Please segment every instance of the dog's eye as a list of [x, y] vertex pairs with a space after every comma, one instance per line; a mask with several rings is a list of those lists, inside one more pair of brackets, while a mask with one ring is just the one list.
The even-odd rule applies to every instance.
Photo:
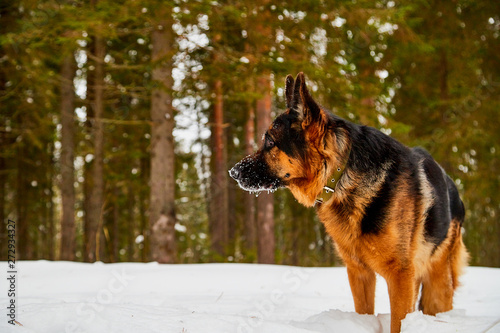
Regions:
[[274, 147], [275, 146], [275, 142], [268, 136], [267, 135], [265, 143], [266, 147], [267, 148], [269, 149]]

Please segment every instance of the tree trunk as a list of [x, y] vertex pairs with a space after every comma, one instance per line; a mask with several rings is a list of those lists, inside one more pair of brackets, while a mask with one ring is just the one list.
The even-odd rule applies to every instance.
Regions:
[[[244, 207], [245, 207], [244, 218], [244, 247], [247, 252], [255, 252], [257, 247], [257, 232], [255, 216], [255, 196], [247, 192], [243, 193], [245, 202]], [[255, 111], [253, 107], [249, 107], [247, 119], [245, 126], [245, 151], [246, 155], [250, 155], [254, 152], [255, 140]]]
[[[83, 237], [82, 252], [83, 261], [90, 262], [90, 256], [88, 252], [91, 249], [88, 245], [90, 241], [91, 235], [91, 230], [92, 224], [90, 218], [90, 205], [92, 189], [92, 163], [85, 162], [84, 167], [83, 173], [84, 177], [83, 190], [84, 197], [83, 202], [84, 219], [83, 224]], [[90, 122], [86, 121], [86, 126], [87, 134], [91, 132]], [[89, 117], [88, 113], [86, 117]]]
[[74, 174], [74, 130], [75, 126], [74, 115], [74, 103], [75, 97], [73, 85], [73, 81], [75, 73], [75, 61], [72, 53], [66, 56], [63, 60], [61, 75], [61, 156], [60, 160], [61, 176], [61, 191], [62, 207], [61, 230], [61, 245], [60, 260], [74, 260], [75, 250], [75, 194], [74, 183], [75, 179]]
[[128, 217], [127, 222], [128, 226], [127, 235], [127, 260], [130, 262], [134, 261], [134, 230], [135, 222], [134, 224], [135, 218], [134, 214], [135, 200], [135, 193], [133, 189], [129, 187], [127, 199], [128, 205], [127, 203], [128, 209]]
[[[26, 198], [29, 184], [27, 182], [26, 177], [23, 172], [18, 172], [17, 183], [17, 189], [16, 208], [17, 212], [16, 229], [17, 248], [16, 251], [16, 259], [20, 259], [27, 260], [32, 259], [31, 256], [32, 238], [29, 233], [29, 227], [27, 216], [27, 204], [28, 200]], [[20, 153], [18, 157], [18, 170], [23, 170], [26, 166], [23, 161], [25, 154]]]
[[[25, 260], [36, 259], [32, 257], [34, 244], [33, 238], [30, 234], [29, 230], [30, 222], [28, 214], [28, 209], [30, 200], [29, 196], [31, 192], [31, 186], [27, 177], [27, 173], [22, 171], [27, 169], [30, 167], [25, 159], [29, 156], [27, 147], [26, 146], [26, 140], [22, 140], [18, 145], [17, 156], [17, 168], [16, 209], [17, 213], [16, 228], [16, 259], [20, 260], [21, 259]], [[23, 134], [25, 127], [27, 127], [25, 114], [22, 113], [18, 115], [19, 127]]]
[[[274, 226], [274, 198], [273, 194], [267, 193], [261, 193], [257, 199], [257, 230], [258, 262], [270, 264], [275, 262], [275, 249]], [[269, 76], [263, 76], [258, 79], [258, 86], [262, 93], [262, 97], [257, 102], [257, 128], [259, 135], [262, 135], [267, 129], [271, 122], [271, 89]]]
[[[150, 261], [151, 256], [150, 245], [151, 236], [150, 232], [150, 228], [148, 224], [148, 218], [147, 214], [148, 209], [150, 191], [145, 189], [142, 186], [139, 193], [139, 203], [140, 221], [140, 225], [141, 235], [143, 236], [143, 240], [142, 244], [138, 244], [141, 251], [140, 255], [140, 259], [142, 262], [146, 262]], [[141, 157], [140, 161], [141, 175], [142, 180], [144, 184], [148, 184], [150, 181], [150, 173], [151, 169], [150, 162], [151, 159], [146, 157]]]
[[[232, 128], [227, 121], [223, 127], [223, 138], [225, 143], [224, 156], [224, 169], [221, 169], [222, 174], [225, 178], [226, 182], [227, 204], [227, 218], [228, 240], [226, 248], [226, 255], [231, 256], [233, 259], [239, 251], [241, 247], [237, 244], [238, 232], [241, 229], [238, 225], [239, 220], [237, 217], [236, 201], [237, 191], [235, 184], [230, 180], [228, 169], [228, 151], [235, 151], [234, 142], [235, 141], [227, 139], [235, 137], [235, 134]], [[221, 96], [222, 98], [222, 91]]]
[[151, 143], [151, 195], [150, 207], [151, 251], [152, 259], [162, 263], [172, 263], [176, 261], [175, 225], [176, 221], [175, 210], [175, 172], [174, 167], [175, 163], [173, 134], [174, 120], [171, 91], [173, 85], [172, 72], [172, 46], [174, 42], [171, 14], [168, 12], [161, 16], [165, 19], [159, 22], [152, 33], [152, 60], [154, 64], [152, 75], [155, 86], [152, 92], [151, 105], [152, 130]]
[[94, 153], [91, 172], [92, 176], [92, 186], [90, 189], [90, 197], [88, 215], [88, 235], [86, 247], [87, 261], [92, 262], [99, 260], [99, 249], [98, 244], [100, 236], [100, 229], [102, 216], [104, 187], [103, 164], [104, 133], [102, 120], [104, 109], [104, 70], [105, 40], [100, 36], [96, 36], [94, 43], [94, 55], [96, 59], [95, 64], [93, 87], [93, 99], [91, 103], [94, 117], [91, 122], [92, 124], [92, 133]]
[[120, 240], [119, 226], [120, 224], [120, 208], [118, 200], [120, 193], [119, 189], [115, 184], [113, 192], [114, 201], [113, 208], [112, 236], [111, 239], [112, 250], [110, 254], [110, 262], [119, 262]]
[[[43, 201], [46, 201], [46, 217], [43, 231], [45, 236], [42, 244], [41, 245], [45, 253], [45, 257], [49, 260], [55, 260], [55, 254], [54, 241], [55, 237], [54, 232], [55, 228], [54, 227], [55, 218], [54, 213], [54, 204], [53, 200], [54, 196], [53, 186], [55, 177], [54, 176], [55, 172], [55, 168], [49, 168], [45, 173], [46, 184], [43, 193], [45, 197]], [[51, 141], [48, 146], [48, 153], [44, 164], [48, 165], [52, 165], [53, 158], [54, 154], [54, 145]]]
[[[0, 154], [0, 243], [4, 244], [8, 244], [7, 235], [7, 225], [8, 221], [5, 214], [5, 205], [7, 178], [7, 170], [6, 160], [2, 154]], [[0, 148], [2, 152], [5, 151], [6, 143], [5, 134], [2, 132], [0, 132]], [[0, 253], [0, 261], [7, 260], [7, 254], [5, 250], [3, 253]], [[0, 126], [3, 126], [3, 122], [2, 124]]]
[[217, 80], [214, 85], [215, 99], [213, 106], [212, 144], [212, 155], [213, 173], [211, 178], [210, 223], [212, 248], [216, 253], [222, 256], [226, 256], [226, 248], [228, 244], [228, 200], [227, 157], [227, 145], [224, 127], [223, 106], [223, 95], [222, 80]]
[[[90, 256], [88, 252], [90, 249], [89, 244], [91, 236], [91, 228], [93, 231], [93, 224], [90, 219], [91, 199], [93, 183], [92, 178], [92, 167], [93, 163], [92, 160], [87, 160], [87, 156], [83, 156], [85, 161], [83, 169], [83, 175], [84, 179], [83, 188], [83, 209], [84, 213], [83, 222], [83, 232], [82, 257], [84, 262], [89, 262]], [[94, 118], [94, 109], [92, 105], [92, 102], [94, 98], [95, 72], [89, 67], [87, 77], [87, 90], [86, 94], [87, 104], [87, 111], [86, 120], [84, 124], [84, 137], [91, 138], [92, 132], [92, 122]], [[94, 48], [94, 40], [90, 39], [88, 46], [88, 53], [93, 52]], [[92, 64], [92, 61], [88, 60], [88, 64]], [[90, 146], [91, 144], [91, 140], [90, 142], [85, 142]]]

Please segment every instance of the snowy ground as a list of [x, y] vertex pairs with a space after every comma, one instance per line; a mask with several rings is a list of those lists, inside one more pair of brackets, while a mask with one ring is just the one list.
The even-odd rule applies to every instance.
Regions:
[[[6, 310], [10, 300], [7, 296], [8, 287], [6, 277], [0, 278], [0, 332], [91, 332], [95, 333], [122, 332], [176, 332], [180, 333], [265, 332], [389, 332], [389, 305], [386, 285], [383, 279], [378, 279], [376, 305], [377, 316], [355, 314], [345, 268], [303, 268], [284, 266], [233, 264], [162, 265], [155, 263], [89, 264], [66, 262], [29, 261], [18, 262], [16, 319], [23, 327], [9, 325]], [[433, 317], [425, 316], [418, 312], [410, 314], [403, 322], [403, 332], [445, 333], [450, 332], [500, 332], [500, 269], [479, 268], [475, 267], [468, 269], [462, 280], [463, 285], [456, 294], [454, 311]], [[7, 262], [0, 262], [6, 273]]]

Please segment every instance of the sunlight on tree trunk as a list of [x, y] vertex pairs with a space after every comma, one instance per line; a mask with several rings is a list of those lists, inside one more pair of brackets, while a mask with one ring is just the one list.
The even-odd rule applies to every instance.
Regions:
[[[266, 193], [264, 192], [259, 195], [257, 199], [257, 229], [258, 251], [258, 262], [270, 264], [275, 262], [274, 212], [274, 195], [271, 193]], [[257, 100], [257, 125], [258, 135], [263, 135], [271, 122], [271, 92], [270, 79], [268, 75], [259, 77], [258, 82], [258, 86], [263, 96]]]
[[174, 41], [173, 37], [171, 13], [167, 12], [162, 16], [166, 19], [159, 22], [152, 33], [152, 59], [154, 66], [152, 77], [155, 87], [152, 92], [151, 101], [151, 114], [152, 124], [151, 147], [151, 185], [150, 208], [151, 248], [152, 259], [162, 263], [172, 263], [176, 261], [176, 251], [175, 228], [176, 221], [175, 210], [175, 181], [174, 164], [175, 160], [173, 132], [174, 122], [171, 91], [173, 83], [172, 74], [172, 46]]
[[[257, 229], [255, 215], [256, 209], [255, 204], [256, 200], [254, 195], [249, 193], [244, 193], [245, 208], [244, 215], [244, 238], [245, 244], [244, 244], [246, 251], [255, 252], [257, 248]], [[249, 105], [247, 119], [245, 125], [245, 155], [250, 155], [254, 152], [255, 146], [255, 109]]]
[[60, 260], [74, 260], [75, 250], [75, 191], [74, 184], [75, 180], [74, 173], [74, 137], [75, 125], [74, 102], [75, 96], [74, 92], [73, 81], [75, 74], [75, 61], [72, 52], [63, 58], [61, 77], [61, 157], [60, 161], [61, 175], [61, 195], [62, 205], [61, 228], [61, 239]]
[[90, 191], [88, 218], [88, 235], [86, 247], [87, 261], [92, 262], [99, 260], [99, 249], [103, 247], [99, 243], [101, 238], [102, 213], [104, 202], [103, 154], [104, 144], [104, 130], [102, 120], [104, 109], [104, 70], [105, 42], [103, 38], [97, 35], [94, 41], [94, 45], [95, 67], [93, 85], [93, 97], [91, 103], [93, 110], [93, 118], [91, 121], [92, 127], [93, 153], [92, 167], [91, 172], [92, 184]]
[[228, 243], [228, 184], [227, 161], [227, 146], [224, 119], [223, 94], [222, 80], [216, 80], [214, 85], [215, 99], [213, 107], [212, 143], [213, 173], [212, 180], [210, 189], [211, 193], [210, 208], [210, 223], [212, 247], [215, 252], [223, 258], [226, 254]]

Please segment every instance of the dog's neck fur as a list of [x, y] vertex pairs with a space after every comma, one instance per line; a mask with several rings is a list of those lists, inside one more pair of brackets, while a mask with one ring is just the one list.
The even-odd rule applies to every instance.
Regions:
[[[337, 185], [341, 179], [343, 175], [345, 169], [347, 165], [350, 153], [350, 148], [346, 155], [347, 157], [345, 161], [342, 165], [337, 166], [337, 168], [334, 168], [333, 173], [326, 175], [327, 180], [326, 184], [321, 192], [316, 199], [316, 204], [320, 204], [325, 203], [331, 198], [336, 189]], [[328, 166], [326, 160], [324, 162], [325, 173], [328, 171]]]

